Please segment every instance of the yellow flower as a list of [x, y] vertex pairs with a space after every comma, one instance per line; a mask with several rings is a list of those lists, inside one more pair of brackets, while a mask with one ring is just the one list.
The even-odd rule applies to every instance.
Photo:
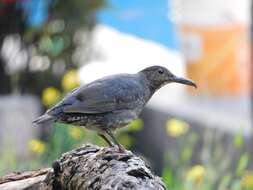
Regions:
[[81, 128], [75, 127], [71, 127], [71, 129], [70, 127], [68, 131], [69, 133], [69, 134], [73, 139], [78, 140], [82, 137], [83, 131]]
[[42, 93], [42, 101], [45, 106], [49, 107], [53, 105], [59, 100], [60, 96], [60, 91], [53, 87], [49, 87], [45, 89], [44, 89]]
[[193, 182], [198, 183], [202, 181], [205, 176], [206, 172], [205, 168], [201, 165], [197, 165], [193, 166], [189, 171], [188, 169], [187, 176], [186, 175], [187, 179]]
[[250, 173], [246, 174], [246, 175], [242, 177], [241, 182], [241, 187], [247, 189], [253, 189], [253, 173]]
[[166, 124], [166, 130], [168, 135], [172, 137], [178, 137], [186, 133], [187, 133], [189, 126], [186, 122], [173, 118], [173, 119], [168, 120]]
[[30, 141], [28, 145], [30, 150], [35, 153], [38, 154], [43, 154], [41, 153], [45, 152], [46, 146], [44, 142], [39, 140], [34, 139]]
[[72, 70], [67, 71], [64, 75], [62, 79], [62, 86], [65, 91], [69, 91], [72, 90], [80, 85], [80, 81], [78, 75], [77, 76], [77, 71], [72, 69]]

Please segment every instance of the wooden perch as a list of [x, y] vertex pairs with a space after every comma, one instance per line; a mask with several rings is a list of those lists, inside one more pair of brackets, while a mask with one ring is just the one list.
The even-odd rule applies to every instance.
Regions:
[[134, 190], [166, 190], [165, 186], [159, 177], [155, 176], [150, 170], [150, 169], [142, 159], [129, 151], [123, 153], [119, 153], [116, 147], [101, 148], [94, 145], [84, 145], [84, 146], [63, 154], [61, 158], [53, 163], [52, 168], [48, 168], [35, 171], [20, 173], [13, 173], [2, 178], [0, 178], [0, 190], [31, 190], [35, 189], [44, 190], [94, 190], [125, 190], [129, 189]]

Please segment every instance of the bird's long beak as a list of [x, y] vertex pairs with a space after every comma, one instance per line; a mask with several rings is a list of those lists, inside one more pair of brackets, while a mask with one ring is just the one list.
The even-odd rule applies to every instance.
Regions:
[[180, 77], [175, 76], [170, 80], [173, 82], [179, 83], [187, 85], [192, 86], [196, 88], [197, 88], [197, 85], [192, 81], [191, 80]]

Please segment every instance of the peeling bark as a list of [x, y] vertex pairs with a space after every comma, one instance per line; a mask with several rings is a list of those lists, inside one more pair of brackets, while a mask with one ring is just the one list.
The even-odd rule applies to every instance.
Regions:
[[125, 190], [129, 189], [134, 190], [166, 190], [165, 186], [159, 177], [155, 176], [150, 170], [149, 166], [139, 157], [128, 151], [122, 153], [118, 151], [117, 147], [100, 148], [100, 147], [93, 145], [84, 145], [84, 146], [63, 154], [61, 158], [53, 163], [52, 169], [48, 168], [31, 172], [26, 172], [19, 174], [16, 173], [0, 178], [0, 190], [14, 190], [16, 189], [29, 190], [37, 189], [42, 190], [112, 190]]

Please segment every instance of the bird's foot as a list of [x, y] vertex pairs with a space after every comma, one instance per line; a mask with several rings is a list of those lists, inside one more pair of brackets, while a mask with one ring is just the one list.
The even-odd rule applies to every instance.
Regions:
[[127, 151], [122, 145], [117, 145], [117, 146], [119, 153], [123, 153]]
[[127, 150], [121, 145], [115, 145], [115, 144], [110, 147], [112, 147], [119, 153], [125, 153]]

